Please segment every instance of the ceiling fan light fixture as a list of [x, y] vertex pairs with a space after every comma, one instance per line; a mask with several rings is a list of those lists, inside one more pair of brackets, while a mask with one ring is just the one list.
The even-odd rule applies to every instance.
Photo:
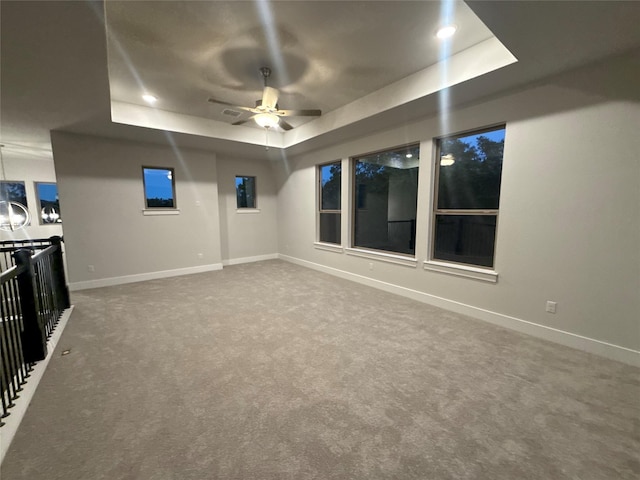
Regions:
[[277, 115], [270, 113], [259, 113], [254, 118], [255, 122], [262, 128], [272, 128], [276, 127], [279, 123], [279, 118]]
[[443, 166], [450, 166], [454, 164], [455, 162], [455, 157], [451, 154], [441, 155], [440, 165]]

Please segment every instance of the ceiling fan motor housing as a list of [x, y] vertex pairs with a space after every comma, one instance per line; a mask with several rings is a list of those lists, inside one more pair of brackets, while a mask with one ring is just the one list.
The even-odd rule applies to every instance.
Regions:
[[278, 97], [278, 90], [271, 87], [265, 86], [263, 91], [263, 95], [260, 103], [261, 103], [260, 107], [266, 111], [274, 111], [278, 109], [277, 105]]

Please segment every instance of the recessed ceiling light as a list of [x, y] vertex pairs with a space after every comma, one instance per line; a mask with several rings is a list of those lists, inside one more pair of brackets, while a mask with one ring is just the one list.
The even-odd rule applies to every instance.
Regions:
[[406, 156], [407, 159], [412, 158], [413, 155], [411, 153], [407, 153]]
[[147, 103], [151, 103], [152, 104], [156, 102], [158, 98], [153, 95], [149, 94], [143, 94], [142, 97]]
[[449, 38], [454, 35], [457, 29], [457, 25], [448, 25], [440, 28], [436, 33], [436, 37], [440, 39], [444, 39]]

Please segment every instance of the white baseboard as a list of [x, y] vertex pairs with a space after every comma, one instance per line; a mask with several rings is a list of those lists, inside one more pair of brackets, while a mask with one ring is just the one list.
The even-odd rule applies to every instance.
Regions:
[[426, 293], [341, 270], [286, 255], [279, 254], [279, 259], [372, 287], [475, 318], [506, 328], [583, 351], [635, 366], [640, 367], [640, 351], [630, 349], [583, 336], [538, 324], [514, 317], [483, 309]]
[[223, 266], [228, 266], [254, 262], [268, 260], [278, 259], [279, 257], [278, 253], [269, 254], [256, 256], [238, 258], [225, 260], [222, 261]]
[[139, 282], [156, 279], [214, 271], [220, 270], [224, 267], [222, 263], [205, 265], [145, 273], [91, 280], [76, 282], [69, 282], [69, 290], [76, 291], [88, 289], [119, 285], [123, 284]]
[[0, 464], [3, 460], [31, 401], [47, 366], [54, 353], [55, 348], [70, 317], [74, 307], [73, 304], [70, 308], [64, 311], [47, 344], [47, 355], [45, 359], [37, 363], [34, 367], [27, 382], [23, 385], [23, 389], [20, 393], [20, 397], [15, 402], [15, 406], [9, 410], [9, 415], [3, 419], [5, 425], [1, 427], [0, 444]]

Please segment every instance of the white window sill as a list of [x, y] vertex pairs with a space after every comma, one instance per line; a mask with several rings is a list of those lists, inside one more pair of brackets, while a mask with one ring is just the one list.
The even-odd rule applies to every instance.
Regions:
[[344, 253], [344, 248], [340, 245], [321, 242], [314, 242], [314, 248], [321, 250], [329, 251], [339, 253]]
[[498, 274], [496, 271], [468, 266], [429, 260], [423, 262], [425, 270], [435, 271], [452, 275], [465, 277], [492, 283], [497, 283], [498, 279]]
[[241, 209], [236, 209], [236, 213], [241, 214], [256, 214], [260, 213], [260, 209], [244, 208], [239, 208]]
[[144, 216], [148, 216], [169, 215], [179, 215], [181, 210], [177, 209], [143, 209], [142, 212]]
[[354, 248], [345, 248], [345, 252], [350, 255], [396, 264], [415, 268], [417, 266], [417, 262], [416, 258], [409, 257], [390, 253]]

